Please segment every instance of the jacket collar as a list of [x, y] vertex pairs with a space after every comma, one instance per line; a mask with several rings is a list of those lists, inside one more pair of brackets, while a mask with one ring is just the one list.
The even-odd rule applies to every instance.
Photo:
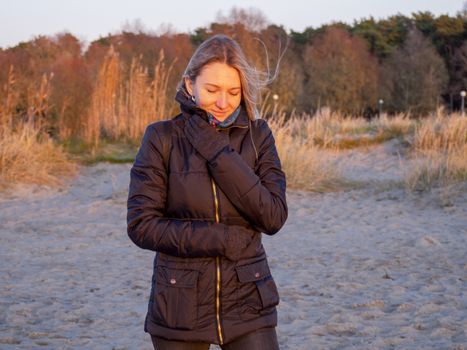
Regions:
[[[208, 120], [208, 116], [206, 111], [198, 107], [184, 87], [182, 87], [176, 92], [175, 100], [180, 104], [180, 108], [183, 115], [185, 119], [189, 118], [191, 115], [196, 114], [200, 116], [207, 121]], [[249, 119], [243, 104], [242, 104], [240, 113], [232, 125], [226, 128], [227, 129], [237, 127], [242, 127], [240, 128], [248, 127], [249, 123]]]

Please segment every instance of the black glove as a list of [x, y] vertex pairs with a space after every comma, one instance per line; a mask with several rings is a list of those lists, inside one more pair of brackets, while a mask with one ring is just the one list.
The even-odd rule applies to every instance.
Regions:
[[226, 242], [224, 256], [228, 259], [234, 261], [238, 261], [245, 250], [250, 244], [253, 240], [255, 234], [257, 234], [255, 231], [247, 229], [241, 226], [227, 226], [226, 232]]
[[199, 115], [193, 114], [185, 124], [184, 131], [188, 140], [201, 156], [209, 162], [213, 160], [224, 148], [229, 147], [229, 137], [227, 133], [223, 132], [219, 132]]

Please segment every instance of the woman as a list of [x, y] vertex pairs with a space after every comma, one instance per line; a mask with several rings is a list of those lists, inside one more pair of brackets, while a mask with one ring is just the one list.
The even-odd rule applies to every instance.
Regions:
[[150, 333], [155, 349], [209, 349], [209, 344], [220, 344], [223, 349], [278, 349], [276, 333], [278, 293], [269, 269], [264, 249], [261, 243], [261, 232], [272, 236], [282, 227], [287, 218], [286, 183], [271, 131], [265, 121], [257, 118], [256, 100], [261, 82], [256, 70], [249, 66], [241, 49], [235, 41], [225, 35], [216, 35], [201, 44], [192, 57], [180, 82], [176, 98], [180, 104], [181, 114], [168, 121], [157, 122], [148, 126], [132, 168], [128, 202], [128, 236], [140, 248], [156, 251], [151, 292], [144, 330]]

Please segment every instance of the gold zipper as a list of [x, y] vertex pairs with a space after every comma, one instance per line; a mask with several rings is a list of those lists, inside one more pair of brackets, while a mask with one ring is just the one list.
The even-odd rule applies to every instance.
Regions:
[[[220, 344], [223, 345], [223, 339], [221, 326], [220, 319], [220, 280], [221, 276], [220, 269], [220, 261], [219, 257], [216, 257], [216, 312], [217, 330], [219, 338]], [[211, 181], [214, 196], [215, 212], [215, 217], [216, 223], [220, 223], [219, 212], [219, 206], [216, 187], [215, 183], [212, 178]]]
[[219, 208], [217, 194], [216, 186], [214, 181], [211, 177], [211, 182], [213, 191], [215, 208], [215, 219], [216, 223], [218, 223], [220, 222], [219, 213]]

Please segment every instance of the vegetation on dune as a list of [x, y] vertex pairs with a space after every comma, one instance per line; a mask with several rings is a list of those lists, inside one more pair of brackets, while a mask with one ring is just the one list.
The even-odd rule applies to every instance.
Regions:
[[178, 108], [173, 98], [177, 84], [189, 58], [198, 45], [209, 36], [219, 33], [231, 35], [240, 43], [249, 59], [260, 69], [272, 72], [287, 40], [288, 46], [280, 63], [279, 75], [263, 93], [262, 115], [270, 121], [291, 187], [319, 191], [337, 190], [352, 187], [326, 153], [343, 153], [353, 148], [378, 144], [394, 138], [403, 139], [411, 151], [409, 155], [417, 165], [404, 181], [409, 190], [421, 190], [466, 179], [466, 119], [452, 113], [460, 108], [460, 90], [467, 90], [467, 9], [454, 16], [435, 16], [428, 12], [415, 13], [410, 17], [398, 15], [378, 20], [371, 18], [359, 20], [350, 25], [341, 22], [287, 34], [282, 26], [270, 24], [260, 12], [235, 8], [226, 16], [219, 15], [215, 22], [190, 34], [166, 33], [155, 35], [130, 26], [117, 33], [95, 40], [87, 48], [71, 33], [61, 33], [52, 37], [40, 36], [11, 48], [0, 49], [0, 185], [12, 182], [57, 183], [62, 175], [75, 173], [76, 167], [69, 159], [87, 164], [99, 161], [123, 162], [132, 160], [147, 124], [176, 115]]
[[416, 165], [408, 175], [406, 179], [407, 188], [411, 190], [419, 190], [424, 191], [436, 186], [447, 186], [451, 184], [463, 181], [467, 181], [467, 118], [460, 115], [453, 115], [448, 118], [438, 115], [425, 120], [417, 126], [413, 136], [413, 154], [417, 160]]
[[77, 168], [75, 164], [69, 161], [67, 155], [62, 148], [58, 146], [45, 134], [27, 124], [12, 132], [0, 127], [0, 190], [5, 189], [16, 183], [20, 183], [50, 185], [54, 186], [63, 184], [65, 179], [75, 174]]

